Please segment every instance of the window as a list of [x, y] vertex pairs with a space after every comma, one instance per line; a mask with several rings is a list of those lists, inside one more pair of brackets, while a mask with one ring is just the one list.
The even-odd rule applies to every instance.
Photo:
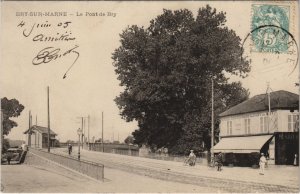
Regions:
[[260, 117], [260, 129], [261, 133], [268, 132], [268, 117], [266, 116], [264, 117]]
[[245, 134], [250, 134], [250, 118], [246, 118], [248, 119], [244, 119], [244, 128], [245, 126], [244, 130], [245, 128]]
[[232, 121], [227, 121], [227, 135], [232, 135]]
[[298, 131], [299, 129], [299, 115], [288, 115], [288, 131]]

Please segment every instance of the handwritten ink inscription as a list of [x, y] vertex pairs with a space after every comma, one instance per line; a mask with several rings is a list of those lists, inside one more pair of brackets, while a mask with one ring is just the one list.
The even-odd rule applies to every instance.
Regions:
[[[36, 43], [41, 42], [60, 42], [71, 43], [73, 44], [69, 48], [64, 50], [60, 48], [57, 48], [53, 46], [48, 46], [41, 49], [38, 53], [34, 55], [32, 62], [33, 65], [37, 65], [49, 63], [58, 59], [70, 56], [74, 56], [74, 60], [73, 62], [66, 71], [62, 79], [66, 78], [67, 73], [69, 72], [76, 62], [80, 55], [78, 51], [77, 52], [78, 45], [73, 43], [77, 39], [72, 34], [71, 30], [69, 29], [72, 22], [70, 21], [66, 21], [53, 24], [47, 21], [40, 23], [27, 24], [27, 22], [21, 21], [16, 27], [23, 29], [22, 33], [23, 37], [32, 39], [31, 40]], [[46, 32], [50, 33], [52, 35], [46, 35]]]

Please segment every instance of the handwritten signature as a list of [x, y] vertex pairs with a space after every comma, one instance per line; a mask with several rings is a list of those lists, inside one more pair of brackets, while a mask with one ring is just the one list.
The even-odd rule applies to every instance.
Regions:
[[62, 52], [60, 48], [48, 47], [45, 48], [38, 52], [38, 54], [33, 58], [32, 63], [34, 65], [39, 65], [44, 63], [48, 63], [57, 59], [62, 58], [72, 53], [73, 53], [77, 56], [76, 57], [74, 61], [64, 74], [63, 79], [65, 79], [67, 74], [74, 65], [79, 57], [80, 55], [78, 51], [75, 50], [80, 46], [76, 45], [74, 47], [64, 52]]

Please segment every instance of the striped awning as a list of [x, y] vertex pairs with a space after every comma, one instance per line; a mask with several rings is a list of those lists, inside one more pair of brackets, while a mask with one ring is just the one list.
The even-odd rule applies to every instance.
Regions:
[[214, 146], [214, 153], [218, 152], [227, 153], [231, 152], [236, 153], [245, 153], [260, 152], [261, 148], [263, 147], [265, 143], [269, 142], [273, 136], [274, 135], [263, 135], [259, 136], [255, 136], [237, 137], [230, 137], [222, 138], [220, 142]]

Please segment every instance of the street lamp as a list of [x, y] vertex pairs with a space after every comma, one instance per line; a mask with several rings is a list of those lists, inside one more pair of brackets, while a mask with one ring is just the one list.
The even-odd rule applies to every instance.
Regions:
[[82, 129], [78, 128], [77, 133], [79, 137], [78, 146], [78, 160], [80, 160], [80, 137], [82, 133]]

